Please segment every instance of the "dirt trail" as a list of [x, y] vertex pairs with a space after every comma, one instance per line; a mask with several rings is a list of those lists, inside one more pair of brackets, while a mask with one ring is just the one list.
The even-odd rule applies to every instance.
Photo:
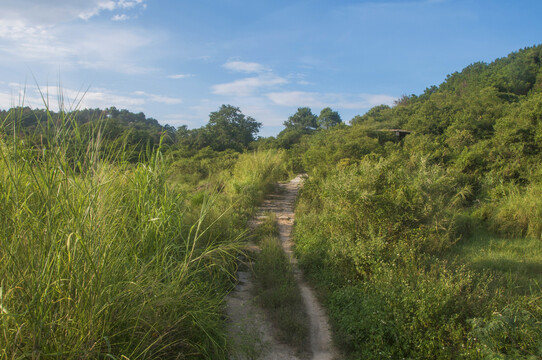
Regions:
[[[294, 269], [295, 275], [298, 282], [310, 322], [310, 348], [312, 353], [310, 358], [316, 360], [334, 360], [337, 354], [332, 345], [330, 331], [326, 314], [316, 299], [313, 290], [303, 281], [301, 272], [296, 265], [296, 260], [293, 255], [291, 234], [295, 218], [294, 205], [298, 190], [302, 185], [302, 177], [298, 176], [289, 182], [279, 184], [281, 190], [279, 194], [272, 194], [263, 202], [251, 225], [255, 227], [268, 212], [275, 212], [277, 219], [280, 239], [285, 252], [289, 257]], [[280, 343], [274, 338], [272, 325], [267, 322], [263, 310], [254, 303], [252, 292], [252, 277], [250, 273], [239, 271], [239, 282], [235, 290], [230, 296], [227, 303], [227, 311], [229, 319], [229, 331], [232, 335], [237, 349], [231, 359], [261, 359], [265, 360], [284, 359], [298, 360], [295, 350], [288, 346]]]

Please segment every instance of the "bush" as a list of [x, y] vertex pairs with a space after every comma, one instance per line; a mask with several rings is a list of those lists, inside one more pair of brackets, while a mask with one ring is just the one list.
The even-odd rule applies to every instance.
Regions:
[[[330, 173], [324, 181], [308, 181], [303, 192], [301, 203], [309, 200], [311, 209], [307, 215], [301, 217], [296, 231], [298, 247], [302, 262], [305, 255], [326, 251], [325, 261], [348, 278], [367, 278], [379, 267], [396, 262], [401, 262], [406, 253], [439, 253], [453, 245], [462, 229], [458, 225], [460, 202], [457, 191], [461, 191], [461, 185], [458, 180], [435, 165], [428, 165], [423, 159], [412, 159], [406, 164], [412, 168], [403, 167], [404, 161], [400, 158], [376, 161], [365, 159], [359, 163]], [[313, 238], [325, 239], [323, 244], [309, 240], [304, 240]], [[316, 222], [319, 226], [307, 225]]]
[[480, 314], [485, 311], [483, 305], [488, 296], [487, 290], [481, 281], [477, 280], [473, 273], [463, 269], [453, 272], [446, 269], [444, 264], [436, 264], [426, 270], [424, 264], [411, 264], [406, 268], [400, 269], [394, 268], [382, 270], [370, 280], [359, 284], [346, 286], [333, 292], [329, 299], [329, 310], [335, 332], [335, 338], [340, 347], [345, 349], [350, 359], [379, 359], [416, 358], [433, 359], [467, 357], [474, 354], [474, 350], [466, 345], [470, 327], [467, 320], [475, 314]]

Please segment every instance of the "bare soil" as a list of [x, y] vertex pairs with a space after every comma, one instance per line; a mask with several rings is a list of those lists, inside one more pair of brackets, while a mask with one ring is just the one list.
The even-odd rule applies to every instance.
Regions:
[[337, 353], [333, 347], [327, 316], [315, 297], [314, 291], [304, 282], [302, 274], [296, 264], [296, 260], [293, 255], [291, 235], [295, 218], [294, 209], [295, 201], [298, 191], [303, 182], [302, 176], [298, 176], [289, 182], [279, 184], [279, 191], [275, 194], [271, 195], [264, 201], [250, 226], [256, 226], [267, 213], [272, 212], [276, 214], [282, 247], [292, 263], [295, 274], [306, 308], [310, 323], [310, 354], [298, 354], [296, 350], [287, 345], [277, 341], [273, 327], [266, 317], [265, 311], [258, 306], [254, 300], [252, 291], [253, 285], [252, 275], [249, 269], [238, 272], [238, 284], [227, 300], [228, 330], [234, 344], [231, 359], [254, 359], [271, 360], [278, 359], [295, 360], [300, 359], [331, 360], [336, 358]]

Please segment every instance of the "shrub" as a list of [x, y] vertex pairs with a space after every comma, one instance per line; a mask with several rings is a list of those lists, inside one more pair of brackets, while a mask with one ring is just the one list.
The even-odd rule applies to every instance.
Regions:
[[[404, 255], [410, 253], [438, 253], [448, 248], [457, 240], [460, 229], [457, 225], [459, 202], [455, 198], [461, 185], [456, 179], [445, 172], [437, 165], [429, 165], [422, 159], [413, 159], [408, 163], [412, 169], [402, 166], [403, 162], [401, 158], [375, 161], [364, 159], [358, 164], [334, 171], [324, 181], [318, 182], [309, 181], [303, 191], [302, 202], [309, 201], [314, 210], [309, 211], [310, 216], [319, 220], [307, 220], [301, 216], [296, 232], [302, 260], [306, 253], [314, 253], [309, 248], [316, 247], [315, 252], [326, 251], [326, 261], [348, 278], [367, 277], [378, 267], [401, 260]], [[303, 240], [313, 237], [325, 240], [323, 245], [309, 245]], [[305, 222], [318, 222], [321, 226], [313, 227], [302, 227]]]

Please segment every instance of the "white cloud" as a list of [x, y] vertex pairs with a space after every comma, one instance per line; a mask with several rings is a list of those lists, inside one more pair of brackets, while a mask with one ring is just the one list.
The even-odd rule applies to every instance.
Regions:
[[194, 74], [173, 74], [166, 77], [173, 79], [180, 79], [189, 78], [195, 76]]
[[142, 0], [137, 0], [131, 1], [121, 0], [119, 1], [118, 2], [118, 6], [122, 8], [132, 8], [136, 6], [144, 3], [144, 1]]
[[289, 81], [281, 77], [273, 75], [261, 75], [261, 76], [245, 78], [228, 83], [214, 85], [212, 88], [212, 92], [219, 95], [240, 96], [250, 96], [260, 88], [270, 87], [285, 84]]
[[133, 9], [138, 6], [144, 9], [145, 5], [144, 0], [125, 1], [127, 0], [63, 0], [47, 1], [25, 0], [3, 0], [0, 16], [1, 23], [14, 20], [21, 21], [30, 26], [31, 25], [36, 27], [68, 22], [77, 19], [88, 20], [104, 11], [112, 11], [116, 9]]
[[273, 92], [267, 94], [268, 98], [274, 103], [281, 106], [299, 106], [322, 107], [323, 103], [318, 100], [319, 94], [317, 93], [298, 91], [286, 91], [282, 92]]
[[[135, 55], [143, 53], [151, 54], [140, 49], [154, 43], [155, 36], [147, 31], [131, 28], [124, 25], [102, 24], [98, 25], [93, 22], [80, 20], [88, 20], [102, 12], [120, 9], [134, 11], [135, 6], [144, 7], [143, 0], [126, 1], [122, 0], [59, 0], [51, 1], [19, 0], [3, 0], [0, 15], [0, 62], [24, 62], [36, 69], [32, 62], [47, 66], [52, 65], [63, 69], [80, 66], [91, 68], [98, 68], [127, 73], [149, 71], [135, 62], [141, 62], [141, 57]], [[117, 22], [135, 17], [135, 15], [124, 14], [111, 17]]]
[[167, 114], [161, 117], [161, 123], [168, 124], [171, 126], [178, 127], [184, 125], [190, 128], [202, 127], [202, 119], [205, 120], [206, 118], [205, 116], [201, 117], [199, 115], [183, 113], [176, 113], [174, 114]]
[[125, 14], [118, 14], [112, 17], [113, 22], [114, 21], [125, 21], [131, 18], [131, 17]]
[[63, 102], [63, 107], [67, 110], [71, 110], [85, 108], [106, 108], [112, 106], [119, 108], [126, 108], [139, 111], [143, 110], [143, 106], [150, 103], [157, 103], [171, 105], [182, 103], [182, 99], [178, 98], [144, 92], [145, 91], [136, 91], [131, 94], [119, 94], [114, 91], [108, 89], [100, 88], [86, 90], [84, 89], [78, 90], [67, 88], [52, 87], [31, 85], [24, 85], [16, 83], [10, 83], [8, 91], [0, 91], [0, 108], [7, 108], [20, 105], [29, 106], [33, 108], [44, 108], [44, 101], [53, 110], [59, 110], [59, 102]]
[[61, 66], [64, 70], [81, 66], [86, 68], [110, 70], [125, 73], [143, 73], [151, 70], [138, 64], [143, 58], [137, 54], [145, 53], [142, 49], [153, 44], [153, 34], [137, 29], [106, 25], [96, 26], [92, 24], [84, 24], [76, 27], [68, 25], [39, 27], [9, 26], [0, 23], [0, 63], [3, 59], [13, 61], [30, 63], [34, 62], [43, 65]]
[[133, 93], [135, 94], [144, 97], [148, 100], [153, 102], [165, 104], [178, 104], [182, 103], [182, 99], [178, 98], [170, 97], [162, 95], [159, 95], [147, 93], [143, 91], [137, 91]]
[[101, 11], [106, 10], [112, 11], [116, 8], [117, 4], [113, 1], [106, 1], [104, 2], [99, 2], [93, 7], [87, 10], [83, 11], [78, 14], [78, 17], [84, 20], [88, 20], [93, 17], [99, 14]]
[[[266, 97], [256, 96], [251, 97], [244, 97], [235, 99], [234, 105], [239, 108], [246, 116], [250, 116], [263, 123], [263, 127], [260, 135], [272, 135], [268, 130], [266, 134], [266, 127], [280, 127], [289, 115], [289, 110], [275, 107]], [[160, 117], [159, 121], [175, 126], [187, 125], [190, 128], [195, 128], [203, 126], [207, 123], [211, 112], [217, 111], [224, 102], [219, 99], [200, 99], [196, 104], [188, 107], [181, 113], [171, 113]]]
[[231, 61], [221, 65], [225, 68], [236, 72], [251, 73], [261, 73], [270, 70], [263, 65], [255, 62], [232, 61]]
[[5, 109], [7, 109], [21, 105], [22, 102], [21, 93], [17, 92], [16, 94], [12, 93], [4, 92], [0, 92], [0, 108]]
[[254, 118], [265, 126], [278, 126], [282, 125], [287, 116], [285, 113], [278, 113], [277, 110], [267, 99], [263, 98], [250, 97], [244, 99], [241, 101], [236, 102], [236, 106], [239, 106], [241, 110], [245, 115], [250, 116]]
[[141, 106], [145, 104], [146, 100], [144, 98], [140, 98], [129, 96], [120, 95], [105, 89], [97, 89], [93, 91], [88, 91], [83, 94], [70, 90], [62, 89], [63, 94], [71, 99], [82, 98], [80, 102], [80, 108], [104, 108], [112, 106], [115, 106], [119, 108], [130, 108], [141, 109]]
[[373, 107], [381, 104], [392, 105], [396, 97], [384, 94], [348, 94], [326, 93], [295, 91], [287, 91], [283, 92], [271, 92], [266, 95], [276, 105], [292, 107], [298, 106], [321, 107], [329, 107], [341, 109], [364, 109]]

